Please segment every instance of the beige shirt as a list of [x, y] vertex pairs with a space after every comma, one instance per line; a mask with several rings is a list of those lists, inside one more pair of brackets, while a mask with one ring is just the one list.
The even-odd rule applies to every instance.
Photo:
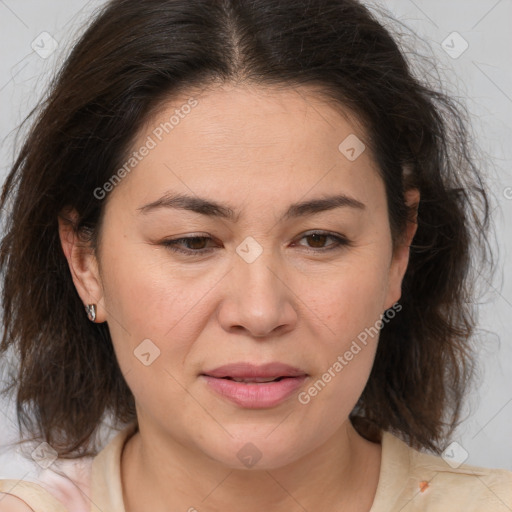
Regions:
[[[382, 432], [382, 456], [379, 480], [374, 502], [369, 512], [512, 512], [512, 472], [500, 469], [488, 469], [464, 464], [457, 467], [455, 463], [448, 464], [443, 458], [417, 451], [389, 432]], [[38, 512], [125, 512], [123, 500], [120, 467], [121, 454], [124, 444], [135, 431], [133, 424], [119, 432], [97, 456], [61, 466], [57, 462], [41, 474], [37, 483], [17, 480], [0, 480], [0, 512], [31, 510]], [[19, 501], [12, 498], [2, 500], [3, 492], [15, 496], [23, 501]], [[12, 502], [19, 502], [18, 508], [12, 506]]]

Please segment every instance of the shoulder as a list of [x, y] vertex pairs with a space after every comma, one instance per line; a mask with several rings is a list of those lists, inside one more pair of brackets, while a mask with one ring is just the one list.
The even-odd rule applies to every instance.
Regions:
[[386, 452], [383, 444], [383, 470], [400, 475], [401, 482], [394, 480], [394, 487], [400, 489], [402, 512], [440, 509], [470, 512], [482, 511], [491, 512], [510, 512], [512, 508], [512, 472], [504, 469], [493, 469], [456, 462], [453, 450], [445, 451], [443, 456], [418, 451], [410, 447], [404, 442], [391, 434], [386, 432]]
[[40, 485], [33, 482], [11, 479], [0, 480], [0, 512], [68, 512], [65, 506]]
[[135, 423], [126, 426], [121, 432], [113, 431], [114, 435], [103, 449], [94, 457], [90, 456], [73, 459], [57, 459], [47, 468], [40, 472], [35, 480], [0, 479], [0, 512], [23, 512], [27, 511], [42, 512], [90, 512], [90, 510], [122, 510], [122, 491], [120, 473], [120, 457], [125, 441], [138, 429]]
[[88, 458], [74, 460], [58, 460], [50, 467], [42, 471], [34, 481], [8, 479], [0, 480], [0, 512], [20, 512], [25, 511], [46, 512], [88, 512], [90, 508], [90, 502], [87, 497], [89, 493], [90, 472], [92, 459]]
[[443, 457], [411, 450], [411, 471], [417, 475], [423, 474], [429, 476], [424, 492], [428, 492], [430, 487], [437, 500], [442, 493], [447, 503], [451, 502], [466, 510], [507, 511], [512, 510], [512, 472], [504, 469], [494, 469], [466, 464], [452, 463], [446, 453]]

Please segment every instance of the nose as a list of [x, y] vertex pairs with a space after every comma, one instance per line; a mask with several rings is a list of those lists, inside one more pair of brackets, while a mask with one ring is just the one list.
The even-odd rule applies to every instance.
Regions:
[[244, 333], [256, 338], [262, 338], [270, 336], [281, 335], [294, 329], [298, 318], [296, 307], [297, 297], [290, 286], [289, 281], [278, 261], [269, 251], [265, 251], [254, 261], [250, 263], [241, 258], [235, 258], [234, 268], [226, 275], [225, 293], [219, 307], [218, 319], [222, 327], [226, 332], [235, 333]]

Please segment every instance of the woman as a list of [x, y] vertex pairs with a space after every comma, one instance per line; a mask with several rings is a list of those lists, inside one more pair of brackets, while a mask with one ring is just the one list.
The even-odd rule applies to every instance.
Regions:
[[[18, 374], [13, 376], [20, 422], [39, 444], [32, 456], [44, 470], [38, 482], [2, 480], [0, 510], [200, 510], [339, 510], [380, 512], [386, 510], [511, 510], [512, 473], [461, 464], [459, 445], [449, 445], [473, 366], [469, 340], [476, 322], [472, 305], [472, 257], [486, 260], [487, 196], [470, 156], [462, 117], [450, 99], [418, 82], [388, 31], [356, 0], [277, 1], [113, 0], [99, 13], [66, 61], [4, 186], [1, 206], [9, 210], [0, 263], [4, 274], [4, 349], [19, 356]], [[96, 446], [95, 435], [105, 417], [123, 429], [106, 447]]]

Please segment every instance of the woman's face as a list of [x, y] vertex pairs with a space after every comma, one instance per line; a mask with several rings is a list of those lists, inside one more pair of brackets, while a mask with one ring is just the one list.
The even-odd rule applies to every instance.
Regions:
[[[370, 152], [360, 144], [366, 136], [359, 127], [305, 89], [279, 90], [247, 87], [218, 89], [189, 98], [185, 95], [168, 106], [146, 126], [133, 147], [138, 162], [108, 195], [96, 270], [94, 259], [86, 260], [75, 281], [84, 303], [98, 302], [98, 322], [107, 321], [120, 367], [134, 395], [141, 431], [171, 439], [181, 446], [232, 467], [244, 467], [249, 457], [260, 458], [259, 467], [270, 468], [287, 464], [325, 443], [335, 432], [348, 426], [348, 417], [368, 379], [375, 354], [380, 315], [399, 299], [401, 281], [407, 262], [407, 248], [393, 252], [384, 186]], [[263, 378], [287, 377], [272, 383], [254, 382]], [[282, 366], [258, 367], [275, 362], [295, 369]], [[236, 382], [228, 376], [253, 382]]]

